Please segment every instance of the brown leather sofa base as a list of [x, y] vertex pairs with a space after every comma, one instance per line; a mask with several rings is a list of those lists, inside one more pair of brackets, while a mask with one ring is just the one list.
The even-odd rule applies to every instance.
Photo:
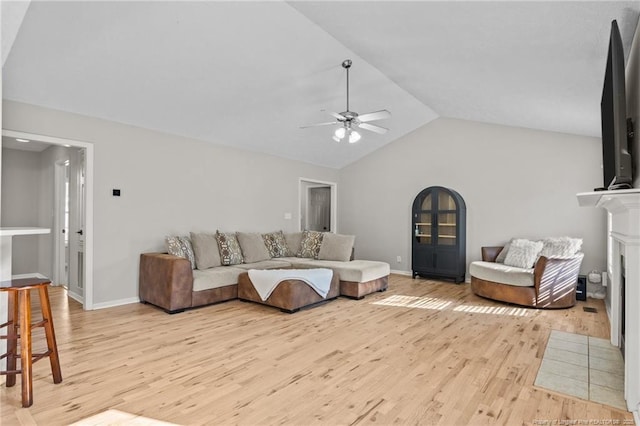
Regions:
[[379, 291], [379, 292], [386, 291], [388, 287], [388, 276], [377, 279], [361, 283], [357, 282], [345, 281], [340, 281], [340, 295], [355, 299], [361, 299], [366, 295]]
[[339, 297], [340, 288], [338, 275], [334, 274], [330, 285], [330, 289], [326, 298], [323, 298], [314, 290], [304, 282], [299, 280], [286, 280], [279, 283], [267, 300], [263, 301], [258, 294], [249, 278], [248, 273], [244, 272], [239, 275], [237, 288], [238, 298], [241, 300], [254, 302], [278, 308], [283, 312], [292, 313], [296, 312], [303, 308], [319, 304]]
[[148, 303], [160, 307], [170, 314], [178, 313], [190, 308], [231, 300], [237, 298], [237, 284], [203, 291], [193, 291], [193, 273], [190, 263], [187, 259], [181, 258], [164, 253], [144, 253], [140, 255], [139, 278], [139, 298], [142, 303]]
[[519, 305], [532, 307], [536, 306], [536, 293], [534, 287], [521, 287], [487, 281], [471, 276], [471, 290], [477, 295], [485, 298]]

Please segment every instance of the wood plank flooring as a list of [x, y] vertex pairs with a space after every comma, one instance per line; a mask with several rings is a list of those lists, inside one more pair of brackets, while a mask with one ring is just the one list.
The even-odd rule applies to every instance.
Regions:
[[[552, 311], [522, 309], [481, 299], [470, 292], [469, 286], [392, 275], [388, 292], [373, 294], [359, 301], [344, 298], [290, 315], [262, 305], [233, 301], [171, 315], [152, 306], [139, 304], [86, 312], [59, 287], [50, 291], [64, 382], [54, 386], [47, 360], [34, 364], [34, 405], [27, 409], [20, 408], [20, 386], [0, 389], [0, 416], [2, 425], [64, 425], [112, 409], [184, 425], [214, 424], [271, 425], [439, 424], [444, 425], [489, 424], [538, 424], [542, 421], [605, 419], [633, 425], [631, 414], [608, 406], [555, 394], [533, 386], [551, 328], [607, 338], [609, 326], [603, 301], [580, 302], [573, 309]], [[43, 335], [34, 335], [35, 350], [43, 346]], [[597, 307], [597, 314], [584, 312], [582, 306]]]

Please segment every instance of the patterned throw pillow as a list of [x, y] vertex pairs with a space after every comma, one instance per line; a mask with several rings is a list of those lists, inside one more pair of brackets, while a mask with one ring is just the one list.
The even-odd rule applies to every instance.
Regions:
[[531, 241], [524, 239], [516, 239], [512, 240], [503, 265], [529, 269], [533, 267], [543, 246], [542, 241]]
[[222, 233], [217, 230], [216, 236], [222, 265], [229, 266], [243, 263], [243, 257], [241, 249], [235, 234], [233, 233]]
[[543, 246], [540, 256], [544, 256], [550, 258], [565, 258], [572, 257], [580, 250], [582, 243], [582, 239], [566, 237], [560, 237], [558, 238], [546, 238], [542, 240]]
[[195, 269], [196, 265], [194, 252], [189, 237], [183, 236], [167, 236], [165, 239], [165, 245], [168, 253], [172, 255], [188, 259], [190, 262], [192, 270]]
[[303, 232], [300, 250], [297, 255], [299, 257], [306, 258], [310, 258], [317, 259], [322, 243], [323, 236], [322, 232], [313, 231], [309, 231], [305, 230]]
[[282, 231], [272, 232], [273, 233], [262, 234], [263, 240], [270, 254], [271, 258], [287, 257], [289, 251], [286, 242], [284, 235]]

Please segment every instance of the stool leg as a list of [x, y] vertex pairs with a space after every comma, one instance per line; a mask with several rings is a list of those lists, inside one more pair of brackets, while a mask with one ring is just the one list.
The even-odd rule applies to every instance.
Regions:
[[7, 343], [7, 371], [15, 371], [12, 373], [7, 373], [6, 384], [7, 387], [11, 387], [15, 385], [16, 381], [16, 367], [17, 351], [18, 329], [18, 320], [19, 316], [18, 312], [18, 302], [16, 299], [16, 291], [8, 291], [8, 320]]
[[50, 361], [53, 378], [53, 382], [56, 384], [61, 382], [62, 378], [55, 335], [53, 320], [51, 312], [50, 303], [48, 295], [48, 286], [40, 286], [39, 291], [40, 299], [43, 318], [45, 322], [44, 326]]
[[22, 389], [22, 406], [26, 408], [32, 405], [33, 400], [32, 391], [32, 351], [31, 328], [31, 303], [30, 290], [20, 291], [20, 331], [21, 367]]

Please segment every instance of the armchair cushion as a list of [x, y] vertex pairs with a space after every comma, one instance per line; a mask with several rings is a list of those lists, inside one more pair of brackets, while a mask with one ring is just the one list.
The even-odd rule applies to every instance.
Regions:
[[471, 263], [469, 271], [470, 275], [483, 280], [522, 287], [534, 287], [534, 268], [528, 269], [515, 267], [493, 262], [477, 261]]
[[546, 238], [542, 240], [543, 246], [539, 256], [544, 256], [550, 258], [565, 258], [574, 256], [580, 250], [582, 243], [582, 239], [566, 237], [562, 237], [558, 238]]
[[523, 239], [515, 239], [512, 240], [508, 251], [504, 261], [504, 266], [511, 266], [528, 269], [528, 268], [532, 268], [541, 251], [543, 246], [543, 242], [536, 242]]

